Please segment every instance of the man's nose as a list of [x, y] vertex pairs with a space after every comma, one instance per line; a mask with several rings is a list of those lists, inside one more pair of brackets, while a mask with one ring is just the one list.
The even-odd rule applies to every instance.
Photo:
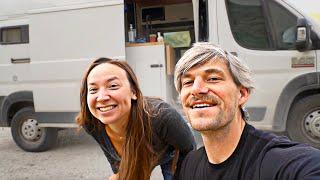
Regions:
[[101, 90], [98, 92], [97, 101], [103, 101], [111, 99], [110, 98], [110, 96], [107, 90], [102, 90], [104, 89]]
[[195, 94], [204, 94], [208, 93], [208, 87], [206, 85], [205, 81], [201, 78], [195, 78], [192, 88], [192, 93]]

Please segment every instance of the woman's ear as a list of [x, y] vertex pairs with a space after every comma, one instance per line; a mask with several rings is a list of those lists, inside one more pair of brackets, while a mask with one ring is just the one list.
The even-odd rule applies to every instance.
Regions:
[[131, 98], [131, 99], [136, 100], [137, 100], [137, 97], [134, 93]]
[[137, 100], [136, 92], [133, 90], [132, 89], [132, 94], [131, 99], [136, 100]]

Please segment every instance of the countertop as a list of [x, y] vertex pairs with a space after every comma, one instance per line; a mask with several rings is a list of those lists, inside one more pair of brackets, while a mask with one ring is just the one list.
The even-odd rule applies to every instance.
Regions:
[[153, 42], [139, 43], [129, 43], [127, 42], [125, 46], [128, 47], [142, 46], [146, 46], [159, 45], [164, 45], [164, 42]]

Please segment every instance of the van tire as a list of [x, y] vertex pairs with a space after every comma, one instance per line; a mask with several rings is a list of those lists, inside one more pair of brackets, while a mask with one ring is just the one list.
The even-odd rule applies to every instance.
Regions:
[[300, 142], [307, 143], [317, 148], [320, 148], [320, 94], [316, 94], [318, 95], [313, 95], [305, 97], [296, 102], [292, 107], [289, 113], [287, 123], [287, 132], [289, 136], [292, 140]]
[[51, 148], [56, 144], [57, 136], [57, 128], [40, 128], [35, 117], [34, 109], [31, 107], [24, 107], [17, 112], [13, 117], [11, 124], [11, 133], [14, 140], [17, 145], [22, 149], [29, 152], [40, 152], [45, 151]]

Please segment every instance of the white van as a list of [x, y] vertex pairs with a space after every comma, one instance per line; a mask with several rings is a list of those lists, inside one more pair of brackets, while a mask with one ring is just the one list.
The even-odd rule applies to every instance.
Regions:
[[[52, 0], [44, 2], [28, 0], [23, 3], [17, 0], [2, 0], [0, 4], [0, 127], [11, 127], [13, 138], [19, 147], [27, 151], [45, 151], [54, 145], [58, 129], [75, 127], [74, 118], [79, 110], [79, 88], [82, 75], [88, 64], [97, 57], [107, 57], [127, 60], [135, 71], [140, 81], [143, 93], [149, 96], [158, 96], [175, 105], [179, 104], [173, 84], [173, 69], [176, 62], [184, 51], [195, 41], [209, 41], [219, 45], [247, 62], [255, 74], [256, 88], [246, 107], [251, 117], [248, 122], [261, 129], [283, 132], [287, 132], [292, 139], [308, 143], [320, 147], [320, 67], [319, 60], [320, 36], [319, 21], [312, 19], [309, 15], [286, 0], [271, 0], [267, 1], [255, 0], [139, 0]], [[157, 34], [158, 31], [163, 35], [166, 43], [158, 42], [146, 42], [151, 34]], [[127, 43], [130, 24], [135, 28], [136, 43]], [[176, 38], [176, 44], [169, 40], [172, 36]]]

